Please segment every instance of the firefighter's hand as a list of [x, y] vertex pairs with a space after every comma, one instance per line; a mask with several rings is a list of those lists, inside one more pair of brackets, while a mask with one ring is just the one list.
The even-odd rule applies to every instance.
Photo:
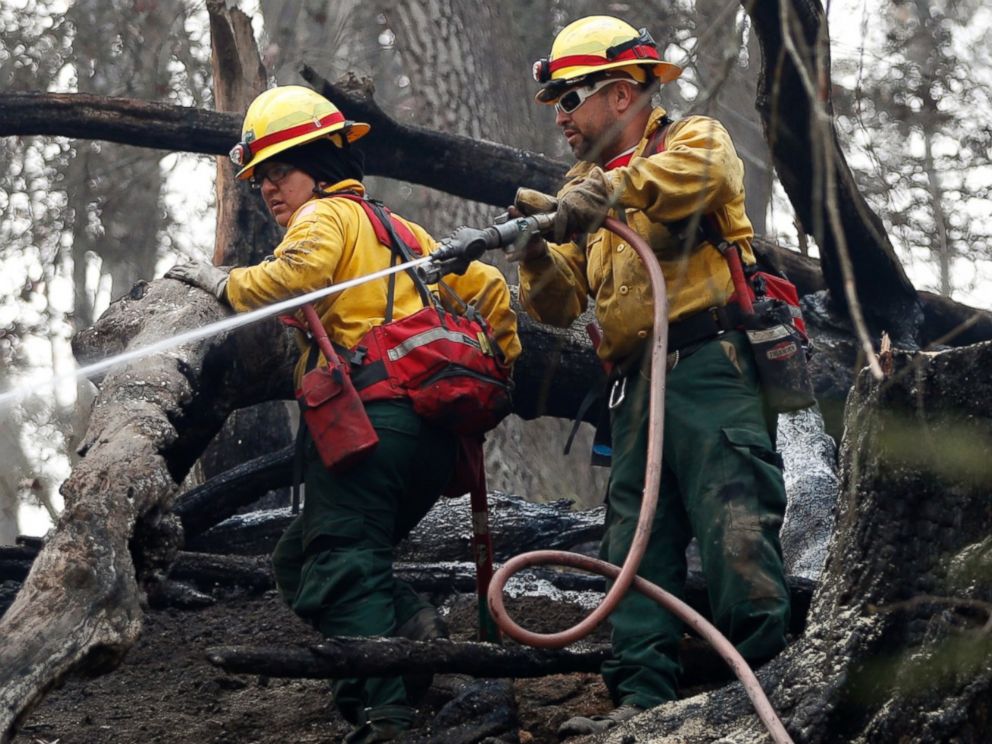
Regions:
[[165, 278], [175, 279], [208, 292], [221, 301], [226, 303], [226, 288], [229, 268], [217, 267], [207, 263], [194, 261], [174, 266], [166, 272]]
[[[519, 245], [514, 245], [513, 249], [506, 252], [507, 258], [511, 261], [529, 262], [544, 257], [548, 252], [547, 241], [538, 233], [534, 233], [529, 239], [524, 241]], [[510, 206], [507, 211], [510, 218], [515, 219], [524, 216], [516, 206]], [[541, 194], [535, 191], [534, 194]]]
[[558, 200], [553, 196], [530, 188], [518, 188], [515, 197], [513, 207], [519, 214], [510, 216], [517, 216], [521, 215], [527, 217], [537, 214], [550, 213], [555, 212], [558, 207]]
[[577, 234], [592, 232], [598, 229], [608, 214], [609, 209], [616, 203], [612, 185], [601, 168], [595, 166], [584, 177], [568, 183], [559, 193], [557, 199], [558, 205], [554, 227], [554, 241], [560, 243], [574, 238]]

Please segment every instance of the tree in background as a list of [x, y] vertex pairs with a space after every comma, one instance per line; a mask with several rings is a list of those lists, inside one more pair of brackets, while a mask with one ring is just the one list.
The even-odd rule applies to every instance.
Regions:
[[754, 105], [759, 69], [760, 52], [756, 38], [751, 34], [749, 21], [739, 5], [721, 0], [696, 0], [694, 18], [695, 35], [691, 71], [701, 88], [692, 106], [692, 112], [711, 116], [721, 121], [730, 133], [738, 153], [745, 165], [746, 207], [756, 235], [766, 235], [766, 218], [771, 196], [774, 176], [768, 147], [757, 111]]
[[[92, 324], [98, 305], [126, 293], [136, 280], [152, 278], [157, 259], [166, 252], [183, 250], [172, 229], [173, 219], [163, 198], [165, 178], [160, 152], [99, 142], [45, 138], [3, 139], [0, 143], [0, 255], [6, 287], [0, 306], [4, 334], [22, 350], [3, 371], [5, 388], [42, 353], [47, 357], [41, 365], [63, 372], [70, 366], [67, 342], [74, 331]], [[202, 38], [191, 38], [193, 7], [191, 3], [78, 0], [65, 9], [53, 0], [33, 0], [15, 8], [0, 8], [0, 87], [14, 91], [46, 90], [82, 92], [204, 105], [209, 67], [209, 48], [204, 29]], [[64, 461], [72, 447], [73, 395], [63, 393], [26, 404], [16, 417], [5, 413], [0, 455], [5, 475], [0, 484], [0, 505], [9, 505], [18, 498], [10, 489], [24, 483], [39, 483], [39, 473], [53, 473], [41, 460]], [[35, 451], [23, 451], [24, 425], [34, 441], [45, 443]], [[54, 484], [47, 482], [32, 490], [45, 499]], [[8, 327], [7, 317], [19, 319]]]
[[861, 155], [858, 182], [872, 206], [880, 213], [904, 260], [930, 262], [933, 267], [928, 287], [948, 297], [956, 290], [969, 290], [974, 279], [974, 262], [992, 257], [992, 223], [988, 218], [988, 205], [992, 192], [992, 130], [986, 116], [992, 105], [992, 83], [989, 79], [990, 16], [986, 5], [976, 0], [905, 0], [865, 10], [863, 36], [867, 33], [870, 21], [884, 20], [884, 36], [875, 54], [862, 49], [860, 58], [838, 64], [838, 72], [854, 77], [853, 90], [835, 92], [839, 128], [848, 135], [848, 146]]

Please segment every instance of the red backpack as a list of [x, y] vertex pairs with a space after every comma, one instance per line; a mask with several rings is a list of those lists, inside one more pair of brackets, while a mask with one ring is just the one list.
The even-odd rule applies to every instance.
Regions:
[[[393, 320], [393, 300], [396, 274], [391, 275], [384, 323], [369, 330], [350, 353], [352, 381], [362, 401], [408, 398], [416, 412], [427, 420], [463, 435], [477, 435], [492, 429], [510, 412], [512, 384], [510, 370], [482, 315], [441, 281], [440, 285], [454, 309], [447, 309], [412, 269], [409, 274], [417, 287], [424, 305], [423, 309], [401, 319]], [[406, 225], [395, 219], [382, 204], [356, 194], [345, 192], [331, 195], [357, 202], [368, 216], [379, 242], [391, 250], [393, 260], [409, 261], [422, 253], [418, 241]]]

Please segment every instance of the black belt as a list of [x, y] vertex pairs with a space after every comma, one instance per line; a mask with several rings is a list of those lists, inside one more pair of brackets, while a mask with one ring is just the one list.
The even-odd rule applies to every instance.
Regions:
[[669, 325], [668, 334], [668, 352], [683, 349], [716, 336], [723, 332], [738, 329], [744, 324], [744, 313], [737, 304], [731, 304], [720, 307], [714, 307], [689, 316]]

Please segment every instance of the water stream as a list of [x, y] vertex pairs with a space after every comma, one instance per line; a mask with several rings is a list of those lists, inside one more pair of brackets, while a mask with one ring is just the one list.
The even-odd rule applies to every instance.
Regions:
[[231, 330], [284, 312], [335, 293], [402, 271], [414, 268], [431, 260], [428, 256], [387, 268], [380, 271], [316, 290], [306, 294], [248, 312], [236, 314], [228, 318], [157, 341], [141, 348], [130, 350], [77, 369], [73, 373], [53, 374], [46, 378], [27, 383], [0, 394], [0, 410], [34, 393], [49, 390], [63, 383], [89, 377], [123, 364], [130, 362], [198, 340]]

